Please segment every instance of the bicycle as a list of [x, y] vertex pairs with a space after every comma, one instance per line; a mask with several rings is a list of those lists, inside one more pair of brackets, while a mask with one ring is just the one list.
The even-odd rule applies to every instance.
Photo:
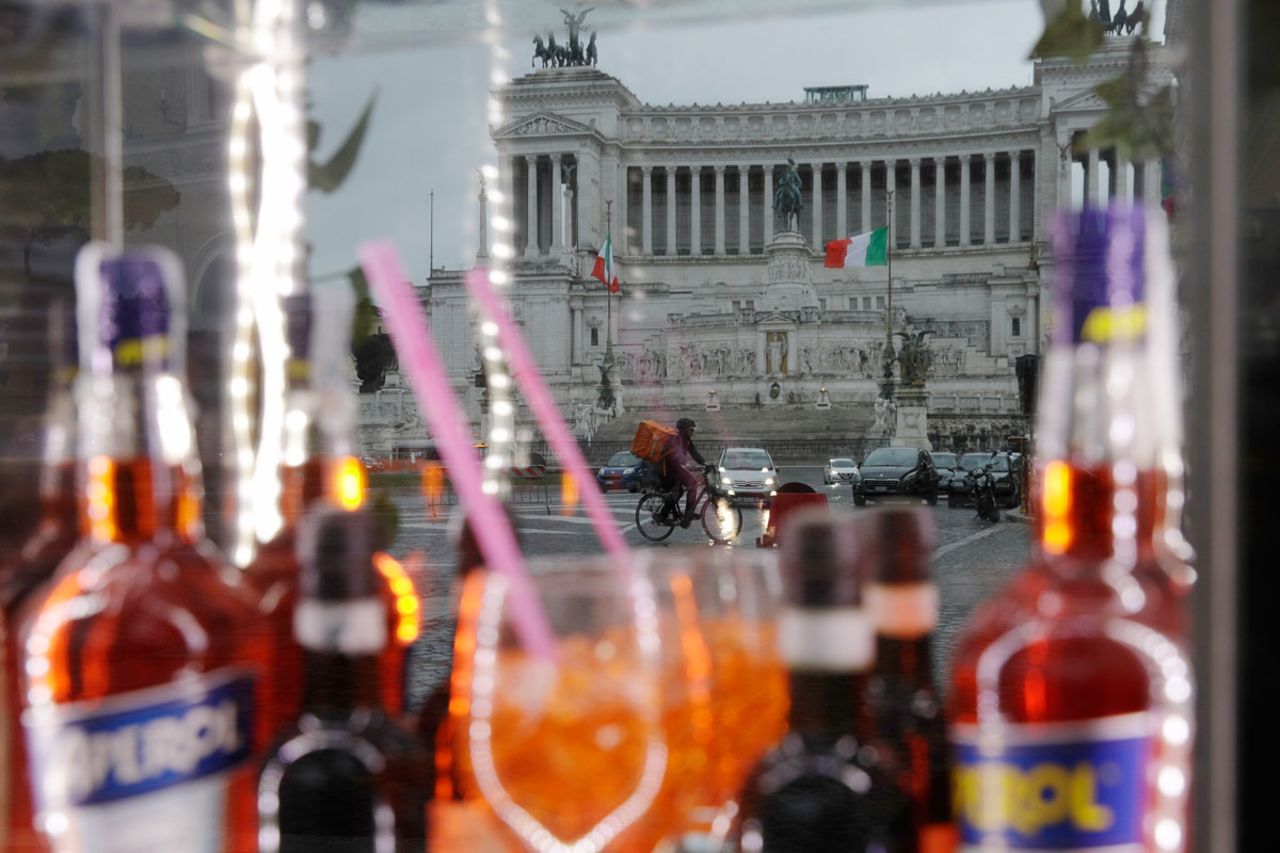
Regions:
[[[703, 472], [704, 482], [694, 514], [700, 518], [703, 529], [713, 543], [722, 544], [735, 540], [742, 529], [742, 511], [715, 484], [714, 469], [709, 466]], [[670, 489], [647, 486], [636, 507], [636, 528], [648, 541], [661, 542], [670, 536], [684, 515], [679, 498], [689, 499], [687, 493], [679, 495], [680, 485]]]

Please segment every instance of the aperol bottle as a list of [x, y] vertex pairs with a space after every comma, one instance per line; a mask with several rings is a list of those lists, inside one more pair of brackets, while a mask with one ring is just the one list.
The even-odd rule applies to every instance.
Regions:
[[293, 631], [303, 654], [303, 695], [301, 716], [286, 731], [264, 765], [259, 778], [260, 850], [264, 853], [305, 853], [321, 849], [405, 853], [425, 850], [429, 756], [411, 733], [397, 726], [381, 703], [379, 656], [388, 639], [384, 607], [379, 595], [384, 580], [373, 564], [374, 524], [367, 514], [316, 505], [305, 517], [298, 535], [301, 570]]
[[180, 267], [172, 255], [157, 249], [117, 255], [95, 243], [83, 249], [76, 263], [82, 369], [78, 382], [81, 521], [90, 545], [65, 560], [24, 621], [25, 722], [38, 825], [57, 850], [244, 850], [254, 842], [254, 755], [262, 747], [256, 709], [268, 654], [250, 631], [258, 615], [253, 595], [205, 538], [201, 520], [201, 479], [182, 376], [181, 347], [185, 332]]
[[962, 843], [968, 849], [1185, 849], [1193, 684], [1175, 609], [1182, 603], [1171, 574], [1142, 561], [1153, 523], [1141, 515], [1163, 489], [1149, 473], [1160, 468], [1161, 418], [1175, 415], [1161, 398], [1173, 367], [1153, 344], [1168, 318], [1159, 301], [1150, 307], [1155, 255], [1167, 253], [1161, 219], [1119, 206], [1061, 216], [1055, 234], [1054, 326], [1044, 368], [1037, 431], [1037, 553], [1030, 567], [974, 615], [955, 648], [951, 703], [955, 804]]
[[38, 489], [40, 516], [36, 528], [14, 560], [0, 567], [0, 635], [3, 639], [4, 672], [4, 729], [0, 734], [0, 764], [4, 765], [3, 792], [0, 796], [0, 806], [6, 809], [0, 833], [5, 849], [40, 849], [43, 843], [34, 830], [30, 790], [27, 778], [26, 746], [21, 724], [21, 679], [18, 667], [21, 660], [20, 613], [34, 591], [51, 577], [57, 567], [79, 541], [75, 472], [75, 411], [72, 391], [78, 366], [73, 305], [68, 301], [53, 303], [50, 313], [50, 384], [45, 423], [44, 451]]
[[789, 670], [790, 704], [787, 735], [757, 765], [743, 786], [733, 839], [741, 849], [774, 853], [798, 853], [817, 850], [868, 851], [913, 851], [917, 848], [907, 797], [898, 786], [897, 758], [878, 735], [868, 689], [876, 653], [873, 623], [864, 603], [864, 590], [856, 569], [856, 545], [850, 523], [821, 515], [793, 519], [780, 557], [786, 603], [779, 617], [779, 646]]
[[955, 848], [955, 833], [951, 819], [951, 786], [949, 753], [942, 700], [933, 677], [933, 634], [938, 618], [938, 592], [929, 567], [934, 538], [931, 517], [920, 509], [887, 508], [859, 516], [854, 526], [866, 584], [866, 604], [876, 631], [875, 669], [868, 688], [879, 735], [899, 757], [899, 787], [911, 798], [911, 823], [922, 853], [947, 853]]
[[[354, 511], [364, 505], [366, 471], [354, 452], [355, 402], [340, 371], [340, 361], [329, 356], [312, 359], [313, 341], [344, 354], [350, 320], [350, 306], [329, 294], [298, 294], [283, 300], [289, 356], [286, 365], [287, 392], [282, 437], [281, 491], [278, 506], [280, 530], [264, 543], [244, 573], [249, 584], [256, 589], [276, 664], [266, 714], [268, 728], [273, 732], [297, 719], [302, 704], [302, 649], [294, 638], [293, 621], [298, 598], [299, 564], [296, 552], [297, 526], [309, 508], [320, 502]], [[391, 639], [381, 653], [383, 704], [394, 715], [402, 710], [404, 671], [407, 650], [418, 634], [418, 600], [413, 581], [390, 555], [379, 551], [375, 559], [383, 581], [380, 589]]]

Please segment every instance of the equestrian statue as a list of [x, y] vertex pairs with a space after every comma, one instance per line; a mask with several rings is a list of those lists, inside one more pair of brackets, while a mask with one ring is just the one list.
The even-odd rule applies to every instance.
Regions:
[[803, 204], [801, 180], [797, 171], [795, 161], [788, 157], [787, 165], [783, 166], [778, 178], [778, 183], [773, 200], [773, 209], [782, 222], [782, 230], [799, 230], [799, 219]]

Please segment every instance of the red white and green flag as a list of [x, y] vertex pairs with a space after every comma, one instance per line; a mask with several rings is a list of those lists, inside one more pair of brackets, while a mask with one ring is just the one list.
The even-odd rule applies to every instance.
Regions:
[[877, 229], [827, 243], [824, 266], [830, 268], [878, 266], [887, 264], [888, 227]]
[[596, 257], [591, 275], [603, 283], [607, 285], [610, 293], [618, 293], [620, 289], [620, 281], [618, 277], [613, 255], [611, 233], [606, 236], [604, 244]]

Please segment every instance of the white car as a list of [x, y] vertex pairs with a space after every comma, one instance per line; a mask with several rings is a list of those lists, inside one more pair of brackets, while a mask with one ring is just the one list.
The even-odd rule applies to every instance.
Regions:
[[830, 458], [824, 469], [823, 478], [824, 484], [851, 483], [855, 482], [859, 474], [857, 466], [851, 458]]
[[778, 471], [769, 453], [761, 448], [730, 447], [723, 451], [717, 466], [718, 489], [734, 499], [748, 499], [758, 501], [768, 505], [776, 492], [778, 481]]

